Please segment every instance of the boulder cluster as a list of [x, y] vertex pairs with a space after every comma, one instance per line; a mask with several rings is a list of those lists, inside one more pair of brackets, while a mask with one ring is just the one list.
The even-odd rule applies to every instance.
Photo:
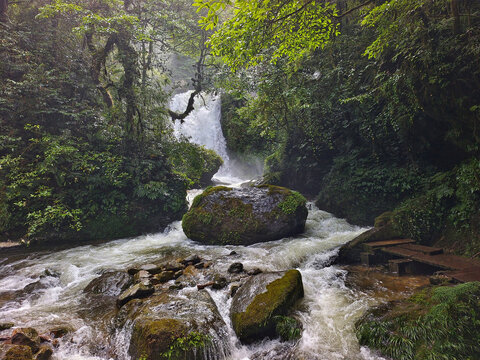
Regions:
[[226, 258], [233, 258], [228, 270], [223, 273], [217, 271], [210, 260], [203, 259], [196, 255], [157, 264], [148, 264], [125, 271], [107, 272], [90, 282], [84, 291], [94, 298], [102, 293], [115, 299], [114, 326], [118, 328], [131, 327], [132, 334], [128, 352], [134, 359], [141, 358], [150, 360], [171, 359], [205, 359], [213, 352], [228, 355], [230, 351], [229, 333], [227, 325], [210, 293], [205, 289], [210, 288], [214, 291], [224, 289], [227, 296], [232, 297], [230, 316], [235, 332], [241, 341], [247, 343], [260, 340], [265, 337], [280, 337], [285, 340], [294, 340], [284, 336], [281, 326], [287, 323], [294, 329], [300, 329], [299, 322], [287, 316], [296, 302], [303, 296], [303, 287], [300, 272], [296, 270], [277, 272], [264, 272], [257, 268], [245, 269], [243, 264], [233, 260], [237, 253], [233, 252]]
[[33, 328], [29, 328], [13, 327], [16, 325], [12, 323], [0, 323], [0, 331], [3, 331], [14, 328], [9, 336], [0, 336], [0, 360], [49, 360], [54, 352], [54, 348], [58, 346], [58, 339], [64, 336], [68, 330], [60, 328], [51, 329], [48, 334], [39, 334], [37, 330]]

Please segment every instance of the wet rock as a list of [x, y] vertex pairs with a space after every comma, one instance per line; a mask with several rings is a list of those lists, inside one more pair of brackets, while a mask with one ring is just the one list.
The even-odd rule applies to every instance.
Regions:
[[175, 272], [174, 275], [174, 279], [176, 279], [183, 275], [183, 270], [179, 270]]
[[175, 277], [175, 273], [172, 271], [164, 271], [160, 273], [153, 276], [153, 282], [156, 283], [164, 283], [174, 279]]
[[49, 268], [45, 269], [44, 274], [46, 276], [52, 277], [59, 278], [61, 274], [58, 272], [54, 270], [48, 269]]
[[49, 360], [51, 357], [53, 353], [53, 351], [50, 347], [46, 345], [42, 345], [39, 350], [35, 355], [35, 360]]
[[121, 271], [111, 271], [103, 274], [97, 278], [92, 280], [85, 288], [84, 291], [86, 293], [107, 295], [110, 296], [117, 296], [130, 286], [131, 286], [133, 282], [132, 277], [128, 273]]
[[139, 270], [140, 269], [134, 268], [129, 268], [127, 271], [128, 274], [132, 276], [136, 274]]
[[448, 276], [443, 274], [435, 274], [429, 277], [429, 281], [431, 285], [443, 285], [453, 282], [451, 277]]
[[139, 270], [134, 276], [134, 281], [135, 283], [140, 282], [146, 279], [148, 279], [152, 276], [148, 271], [144, 270]]
[[228, 282], [226, 278], [221, 276], [217, 274], [217, 275], [214, 276], [214, 280], [212, 286], [213, 289], [219, 290], [225, 288], [228, 284]]
[[145, 264], [140, 267], [140, 270], [146, 271], [153, 275], [160, 273], [162, 270], [162, 268], [154, 264]]
[[170, 261], [172, 262], [168, 262], [162, 265], [162, 268], [166, 271], [171, 271], [176, 272], [184, 269], [185, 267], [184, 265], [179, 262], [175, 261]]
[[239, 254], [235, 251], [231, 251], [229, 255], [230, 256], [234, 256]]
[[186, 266], [189, 265], [194, 265], [200, 262], [201, 260], [201, 259], [198, 255], [194, 254], [182, 260], [181, 263]]
[[188, 265], [183, 271], [183, 275], [186, 276], [193, 277], [198, 275], [198, 270], [192, 265]]
[[204, 262], [200, 262], [194, 265], [196, 269], [203, 269], [205, 268], [205, 264]]
[[0, 323], [0, 331], [6, 330], [12, 328], [14, 325], [14, 323], [8, 322], [6, 323]]
[[176, 291], [169, 291], [151, 297], [143, 301], [133, 301], [122, 308], [126, 320], [133, 322], [133, 327], [129, 350], [132, 359], [137, 359], [143, 356], [150, 360], [166, 359], [166, 352], [173, 350], [169, 358], [174, 359], [193, 359], [202, 360], [208, 357], [209, 349], [218, 351], [227, 346], [228, 339], [227, 328], [213, 300], [205, 290], [195, 291], [184, 292], [180, 297]]
[[32, 350], [29, 346], [23, 345], [1, 344], [0, 347], [0, 360], [32, 360], [33, 356]]
[[243, 272], [243, 264], [238, 262], [234, 263], [233, 263], [229, 266], [228, 271], [230, 273], [237, 274]]
[[138, 283], [123, 292], [118, 298], [117, 302], [117, 306], [120, 307], [127, 303], [129, 301], [136, 298], [142, 298], [147, 297], [154, 293], [154, 289], [152, 285], [143, 283]]
[[247, 273], [250, 277], [251, 276], [257, 275], [263, 272], [261, 269], [257, 268], [254, 268], [249, 270], [248, 269]]
[[232, 284], [230, 288], [230, 297], [233, 297], [241, 286], [241, 284], [237, 283], [233, 284]]
[[236, 189], [220, 186], [211, 188], [196, 197], [191, 208], [183, 217], [182, 226], [185, 233], [189, 238], [206, 244], [219, 245], [231, 244], [238, 245], [248, 245], [260, 242], [275, 240], [303, 232], [308, 212], [305, 199], [302, 195], [285, 188], [267, 185]]
[[291, 308], [304, 294], [301, 273], [297, 270], [290, 270], [285, 272], [263, 273], [249, 279], [236, 293], [233, 298], [230, 313], [233, 327], [240, 340], [247, 343], [255, 341], [267, 336], [276, 336], [276, 330], [274, 317], [280, 315], [286, 315]]
[[35, 353], [39, 350], [40, 342], [40, 338], [38, 333], [35, 329], [31, 328], [16, 328], [12, 334], [11, 343], [17, 345], [24, 345], [30, 347], [33, 353]]
[[73, 329], [70, 328], [65, 326], [61, 326], [54, 328], [50, 329], [50, 334], [55, 338], [61, 338], [73, 330]]

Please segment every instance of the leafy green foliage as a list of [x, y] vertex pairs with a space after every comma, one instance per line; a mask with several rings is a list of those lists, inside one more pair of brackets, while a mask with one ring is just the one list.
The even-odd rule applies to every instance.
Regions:
[[272, 318], [276, 324], [276, 332], [280, 337], [284, 341], [290, 341], [299, 339], [301, 336], [301, 328], [298, 323], [296, 319], [286, 316], [279, 315]]
[[210, 38], [210, 43], [214, 54], [222, 57], [223, 61], [234, 70], [244, 67], [254, 66], [266, 60], [274, 63], [279, 59], [285, 57], [291, 62], [296, 62], [312, 51], [323, 46], [333, 36], [338, 35], [337, 23], [332, 20], [337, 14], [335, 5], [325, 2], [292, 0], [284, 2], [266, 0], [262, 1], [248, 0], [195, 0], [194, 5], [200, 10], [207, 9], [208, 13], [199, 23], [207, 29], [211, 29], [219, 25], [219, 11], [233, 8], [233, 13], [216, 31]]
[[476, 359], [480, 354], [479, 340], [480, 336], [480, 283], [475, 282], [449, 287], [440, 287], [435, 289], [429, 294], [425, 293], [410, 300], [416, 304], [415, 308], [407, 304], [404, 310], [395, 308], [380, 318], [366, 318], [362, 320], [357, 328], [357, 336], [361, 344], [380, 350], [384, 355], [397, 359], [407, 360], [412, 359]]
[[478, 240], [478, 227], [476, 223], [480, 206], [480, 189], [479, 184], [480, 164], [477, 158], [471, 158], [450, 171], [434, 174], [426, 183], [426, 189], [419, 195], [407, 200], [396, 209], [392, 217], [394, 225], [401, 233], [425, 243], [430, 244], [449, 228], [471, 239], [472, 252], [480, 247]]
[[169, 151], [169, 160], [173, 167], [174, 171], [181, 175], [185, 176], [190, 188], [197, 188], [205, 186], [209, 184], [213, 175], [215, 174], [223, 163], [223, 161], [215, 152], [204, 147], [193, 144], [187, 141], [179, 141], [171, 144]]
[[187, 354], [205, 348], [211, 341], [210, 336], [197, 332], [191, 332], [184, 337], [177, 338], [170, 347], [168, 351], [160, 355], [164, 358], [169, 359], [177, 359], [186, 358]]

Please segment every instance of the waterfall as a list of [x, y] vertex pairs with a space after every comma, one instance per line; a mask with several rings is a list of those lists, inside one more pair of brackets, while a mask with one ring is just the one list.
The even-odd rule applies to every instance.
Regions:
[[[221, 94], [202, 93], [196, 96], [195, 101], [194, 110], [185, 118], [183, 123], [177, 119], [173, 127], [176, 139], [186, 138], [193, 143], [204, 146], [214, 151], [223, 159], [224, 163], [217, 173], [213, 176], [213, 181], [228, 184], [237, 184], [249, 180], [262, 174], [262, 168], [261, 164], [251, 165], [245, 166], [241, 161], [232, 159], [227, 149], [227, 144], [222, 131], [221, 122]], [[177, 112], [182, 112], [186, 109], [189, 98], [192, 91], [178, 94], [173, 97], [170, 102], [170, 109]]]

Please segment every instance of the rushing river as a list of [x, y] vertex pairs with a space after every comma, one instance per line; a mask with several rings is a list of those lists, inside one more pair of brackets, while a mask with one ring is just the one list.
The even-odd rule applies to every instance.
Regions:
[[[295, 316], [302, 321], [303, 329], [302, 336], [294, 350], [295, 358], [305, 360], [326, 359], [382, 359], [366, 349], [359, 346], [354, 333], [354, 322], [376, 301], [363, 292], [351, 290], [345, 285], [346, 271], [336, 266], [328, 266], [329, 261], [335, 254], [339, 246], [356, 236], [363, 230], [316, 208], [310, 203], [305, 234], [247, 247], [237, 246], [204, 246], [190, 240], [183, 233], [180, 222], [173, 222], [164, 232], [108, 242], [100, 245], [88, 245], [55, 252], [36, 252], [27, 255], [0, 259], [0, 322], [13, 322], [16, 326], [37, 328], [40, 333], [61, 325], [72, 330], [61, 341], [52, 358], [59, 360], [115, 359], [129, 360], [128, 352], [129, 329], [112, 331], [108, 320], [85, 300], [83, 290], [89, 282], [106, 270], [122, 270], [144, 264], [196, 254], [202, 258], [212, 261], [214, 270], [224, 274], [232, 261], [230, 254], [233, 250], [237, 253], [235, 260], [243, 263], [246, 268], [259, 268], [264, 271], [275, 271], [297, 268], [302, 274], [305, 292], [305, 297], [298, 306]], [[227, 290], [209, 290], [222, 316], [229, 327], [227, 359], [283, 359], [283, 346], [278, 340], [268, 340], [252, 345], [243, 345], [238, 342], [231, 327], [228, 314], [231, 300]], [[212, 148], [220, 144], [221, 149], [216, 149], [226, 160], [225, 142], [219, 124], [220, 100], [212, 96], [196, 113], [186, 119], [186, 131], [177, 127], [176, 131], [186, 136], [200, 132], [203, 138], [191, 139]], [[232, 172], [228, 158], [216, 178], [223, 182], [238, 183], [241, 179], [240, 175]], [[182, 102], [189, 94], [182, 94], [173, 102]], [[203, 123], [192, 132], [193, 123]], [[189, 195], [190, 199], [199, 191], [191, 191]], [[224, 358], [219, 353], [212, 358]]]

